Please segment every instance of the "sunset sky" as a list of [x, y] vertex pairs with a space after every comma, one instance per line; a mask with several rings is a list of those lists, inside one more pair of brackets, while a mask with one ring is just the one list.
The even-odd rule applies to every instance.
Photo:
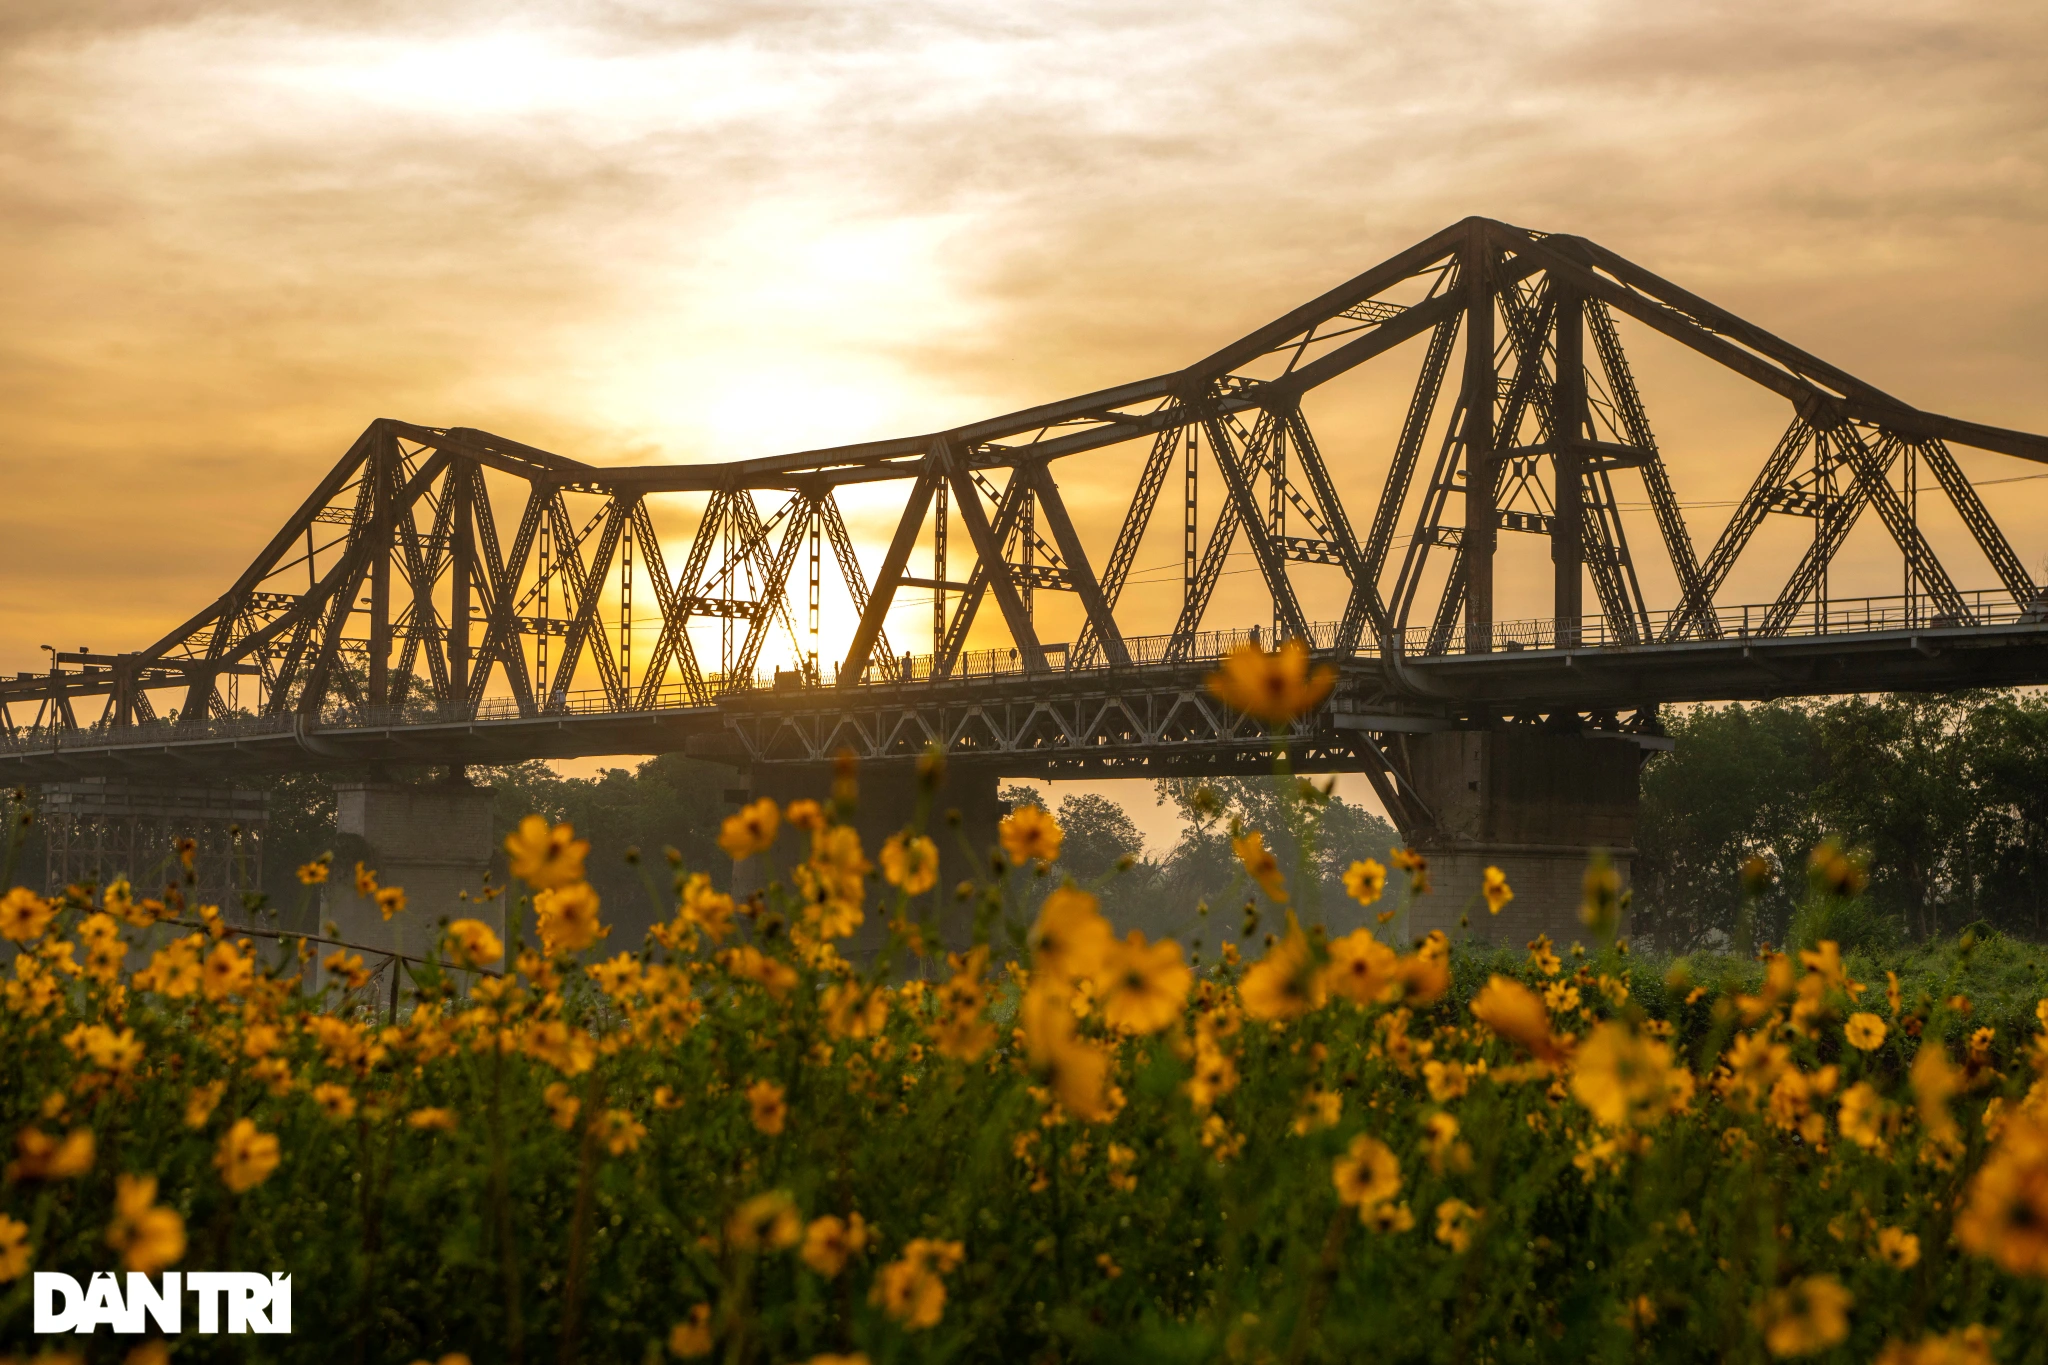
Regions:
[[[0, 539], [0, 669], [38, 668], [41, 644], [135, 649], [215, 597], [371, 417], [478, 426], [597, 463], [714, 460], [917, 431], [1174, 368], [1470, 212], [1595, 239], [1920, 406], [2002, 425], [2047, 431], [2048, 9], [2037, 3], [1344, 4], [1074, 3], [333, 3], [15, 0], [0, 9]], [[1784, 419], [1674, 356], [1640, 360], [1681, 497], [1704, 505], [1738, 493]], [[1984, 490], [2036, 577], [2048, 572], [2048, 480]], [[1131, 485], [1110, 471], [1073, 473], [1084, 529], [1114, 526]], [[2018, 461], [1975, 456], [1968, 471], [1985, 480], [2033, 473]], [[1965, 587], [1996, 582], [1974, 557], [1953, 566]], [[1727, 513], [1702, 505], [1694, 536], [1707, 543]], [[1385, 451], [1367, 450], [1359, 486], [1376, 483]], [[1895, 557], [1864, 591], [1895, 591]], [[876, 518], [855, 526], [867, 548], [887, 535]]]

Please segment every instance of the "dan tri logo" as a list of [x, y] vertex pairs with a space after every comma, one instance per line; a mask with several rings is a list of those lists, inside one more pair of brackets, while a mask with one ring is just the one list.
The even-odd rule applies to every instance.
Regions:
[[34, 1276], [34, 1332], [91, 1334], [104, 1325], [117, 1334], [141, 1334], [147, 1317], [161, 1334], [172, 1335], [184, 1332], [184, 1301], [187, 1293], [196, 1300], [196, 1331], [201, 1334], [289, 1334], [291, 1330], [291, 1275], [238, 1272], [164, 1272], [159, 1286], [143, 1273], [127, 1273], [125, 1288], [112, 1272], [95, 1273], [84, 1288], [69, 1273], [37, 1272]]

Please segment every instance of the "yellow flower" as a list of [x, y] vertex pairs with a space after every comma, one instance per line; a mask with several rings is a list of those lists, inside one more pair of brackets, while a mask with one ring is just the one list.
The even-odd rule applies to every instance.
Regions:
[[709, 1304], [700, 1303], [692, 1306], [690, 1318], [673, 1326], [667, 1342], [668, 1351], [674, 1356], [686, 1359], [709, 1355], [715, 1345], [710, 1323], [711, 1311]]
[[1509, 978], [1493, 975], [1474, 996], [1470, 1004], [1471, 1013], [1501, 1038], [1516, 1044], [1541, 1060], [1552, 1062], [1560, 1061], [1564, 1055], [1551, 1030], [1549, 1014], [1543, 1001], [1526, 987]]
[[1063, 840], [1063, 831], [1052, 815], [1037, 805], [1025, 805], [1003, 817], [999, 825], [999, 840], [1010, 862], [1017, 867], [1034, 860], [1042, 866], [1057, 860]]
[[325, 970], [342, 978], [346, 990], [353, 991], [362, 989], [371, 979], [372, 973], [366, 968], [360, 955], [346, 953], [337, 949], [321, 961]]
[[1250, 877], [1260, 885], [1270, 899], [1277, 903], [1285, 903], [1288, 899], [1288, 890], [1276, 857], [1266, 846], [1261, 831], [1252, 831], [1232, 839], [1232, 849]]
[[1194, 1071], [1186, 1085], [1191, 1102], [1197, 1111], [1206, 1112], [1216, 1100], [1236, 1089], [1239, 1079], [1234, 1060], [1218, 1046], [1212, 1033], [1205, 1029], [1197, 1035]]
[[828, 1031], [836, 1038], [864, 1039], [880, 1033], [886, 1020], [889, 1000], [886, 991], [849, 981], [836, 983], [825, 990], [820, 998], [820, 1007], [825, 1017]]
[[1470, 1074], [1462, 1063], [1454, 1060], [1448, 1061], [1431, 1059], [1423, 1063], [1423, 1072], [1429, 1096], [1437, 1103], [1445, 1103], [1464, 1096], [1469, 1088]]
[[2025, 1112], [2014, 1115], [1969, 1185], [1965, 1206], [1956, 1223], [1957, 1240], [1972, 1254], [1988, 1257], [2010, 1273], [2048, 1279], [2048, 1122]]
[[15, 887], [0, 897], [0, 936], [15, 942], [25, 942], [41, 937], [55, 916], [58, 906], [23, 887]]
[[1020, 1011], [1027, 1053], [1034, 1068], [1045, 1077], [1064, 1110], [1084, 1121], [1100, 1121], [1113, 1117], [1105, 1087], [1110, 1061], [1103, 1049], [1077, 1038], [1071, 1000], [1063, 991], [1041, 982], [1026, 992]]
[[1332, 1180], [1343, 1204], [1359, 1207], [1362, 1221], [1371, 1208], [1391, 1202], [1401, 1189], [1402, 1179], [1398, 1158], [1385, 1143], [1370, 1135], [1361, 1133], [1351, 1140], [1344, 1155], [1337, 1158], [1332, 1167]]
[[551, 1083], [544, 1089], [543, 1100], [549, 1111], [549, 1121], [558, 1128], [567, 1131], [573, 1128], [580, 1110], [581, 1100], [573, 1095], [565, 1083], [557, 1081]]
[[827, 1278], [837, 1277], [851, 1256], [859, 1254], [865, 1249], [868, 1239], [867, 1226], [857, 1211], [844, 1220], [830, 1214], [814, 1220], [806, 1228], [800, 1255], [805, 1264], [817, 1273]]
[[599, 920], [600, 896], [585, 882], [578, 881], [564, 886], [541, 890], [533, 897], [538, 931], [546, 952], [551, 957], [567, 952], [581, 952], [609, 933]]
[[1838, 1125], [1844, 1137], [1865, 1149], [1882, 1151], [1885, 1147], [1884, 1122], [1889, 1107], [1869, 1082], [1858, 1082], [1846, 1089], [1842, 1095], [1838, 1117]]
[[1292, 1131], [1298, 1136], [1305, 1136], [1309, 1133], [1333, 1126], [1339, 1121], [1342, 1111], [1342, 1093], [1312, 1085], [1304, 1096], [1302, 1104], [1292, 1123]]
[[729, 974], [737, 979], [751, 981], [761, 986], [773, 997], [781, 999], [797, 984], [798, 976], [795, 970], [781, 960], [767, 956], [751, 945], [742, 945], [722, 953], [719, 960]]
[[750, 1109], [750, 1119], [756, 1129], [769, 1136], [779, 1135], [784, 1129], [788, 1113], [783, 1085], [763, 1078], [750, 1085], [746, 1093]]
[[756, 1195], [742, 1202], [729, 1218], [726, 1225], [727, 1241], [740, 1251], [780, 1251], [796, 1244], [803, 1234], [803, 1223], [792, 1198], [786, 1191], [777, 1190]]
[[1392, 1001], [1399, 996], [1402, 979], [1398, 956], [1392, 948], [1378, 941], [1369, 929], [1361, 928], [1329, 942], [1329, 961], [1323, 975], [1328, 990], [1361, 1006]]
[[403, 888], [392, 886], [379, 888], [375, 894], [375, 900], [383, 919], [388, 921], [395, 915], [403, 912], [408, 904]]
[[550, 828], [546, 820], [537, 815], [527, 815], [516, 830], [505, 839], [504, 846], [510, 856], [510, 873], [526, 881], [535, 892], [563, 887], [584, 881], [584, 860], [589, 848], [588, 841], [575, 839], [572, 826], [566, 823]]
[[353, 1116], [357, 1107], [357, 1102], [353, 1094], [346, 1086], [330, 1082], [313, 1086], [311, 1097], [326, 1117], [333, 1121], [342, 1122]]
[[1494, 866], [1489, 866], [1484, 870], [1482, 891], [1490, 913], [1496, 915], [1515, 897], [1502, 870]]
[[27, 1241], [29, 1229], [26, 1224], [5, 1215], [0, 1215], [0, 1283], [10, 1282], [26, 1274], [33, 1261], [33, 1249]]
[[279, 1142], [275, 1136], [258, 1131], [253, 1121], [245, 1117], [236, 1120], [220, 1140], [214, 1160], [225, 1184], [235, 1193], [242, 1193], [264, 1182], [280, 1162]]
[[1436, 1209], [1435, 1238], [1460, 1255], [1468, 1249], [1472, 1233], [1481, 1217], [1481, 1211], [1458, 1199], [1452, 1198], [1441, 1202]]
[[637, 1149], [648, 1130], [628, 1110], [608, 1109], [598, 1122], [597, 1136], [611, 1155], [616, 1157]]
[[360, 861], [356, 862], [354, 872], [354, 881], [357, 897], [364, 899], [374, 898], [378, 888], [377, 874]]
[[1268, 654], [1253, 642], [1239, 645], [1224, 660], [1220, 669], [1207, 679], [1208, 690], [1226, 705], [1273, 726], [1285, 724], [1321, 705], [1336, 683], [1336, 670], [1325, 663], [1311, 671], [1308, 646], [1298, 639], [1285, 642], [1277, 652]]
[[1602, 938], [1612, 937], [1619, 927], [1621, 892], [1619, 872], [1604, 855], [1596, 853], [1583, 878], [1583, 897], [1580, 915], [1582, 923], [1592, 932]]
[[1414, 1227], [1414, 1217], [1407, 1201], [1360, 1205], [1359, 1210], [1361, 1221], [1365, 1226], [1376, 1232], [1389, 1233], [1407, 1232]]
[[68, 1179], [81, 1175], [92, 1168], [96, 1151], [95, 1137], [90, 1129], [79, 1128], [60, 1139], [45, 1134], [37, 1127], [23, 1129], [16, 1137], [17, 1157], [7, 1165], [5, 1176], [8, 1181]]
[[107, 1244], [122, 1254], [124, 1268], [151, 1276], [180, 1261], [186, 1249], [186, 1233], [182, 1218], [175, 1210], [156, 1205], [157, 1177], [121, 1174], [116, 1177], [115, 1216], [106, 1235]]
[[184, 1115], [185, 1125], [195, 1130], [204, 1128], [227, 1087], [226, 1080], [218, 1080], [195, 1086], [189, 1094]]
[[916, 1238], [908, 1243], [901, 1258], [881, 1268], [871, 1292], [871, 1300], [910, 1330], [930, 1328], [940, 1322], [947, 1294], [941, 1277], [958, 1267], [965, 1255], [961, 1244], [956, 1241]]
[[232, 943], [221, 942], [216, 944], [204, 961], [201, 985], [207, 1000], [217, 1000], [245, 991], [252, 980], [253, 960]]
[[1394, 867], [1408, 874], [1410, 881], [1410, 895], [1428, 894], [1432, 888], [1429, 879], [1429, 864], [1426, 856], [1411, 848], [1390, 849], [1390, 860]]
[[1561, 962], [1554, 951], [1553, 944], [1546, 935], [1539, 934], [1537, 938], [1528, 944], [1530, 964], [1543, 976], [1557, 976], [1561, 970]]
[[1255, 1020], [1292, 1020], [1322, 1006], [1327, 996], [1323, 974], [1316, 971], [1309, 944], [1290, 918], [1288, 934], [1274, 943], [1263, 958], [1246, 971], [1239, 988], [1240, 1001], [1246, 1015]]
[[482, 921], [471, 918], [454, 920], [448, 927], [447, 938], [452, 957], [461, 966], [485, 966], [499, 961], [503, 957], [504, 947], [498, 936]]
[[1379, 900], [1383, 893], [1386, 879], [1386, 867], [1376, 860], [1370, 858], [1360, 861], [1354, 861], [1344, 874], [1343, 882], [1347, 894], [1363, 906], [1370, 906]]
[[1183, 962], [1179, 944], [1170, 938], [1149, 946], [1142, 931], [1132, 930], [1124, 941], [1112, 945], [1100, 976], [1099, 998], [1104, 1020], [1112, 1027], [1149, 1035], [1167, 1027], [1183, 1011], [1194, 975]]
[[1876, 1243], [1881, 1258], [1889, 1265], [1900, 1270], [1908, 1269], [1917, 1264], [1920, 1258], [1920, 1240], [1916, 1235], [1888, 1225], [1877, 1232]]
[[330, 875], [332, 855], [330, 852], [311, 862], [301, 865], [297, 870], [297, 878], [303, 885], [312, 886], [326, 883]]
[[1772, 1290], [1754, 1314], [1770, 1354], [1782, 1358], [1820, 1353], [1844, 1341], [1848, 1334], [1847, 1311], [1854, 1297], [1830, 1275], [1815, 1275], [1798, 1281], [1787, 1288]]
[[1877, 1358], [1876, 1365], [1996, 1365], [1990, 1343], [1999, 1335], [1996, 1330], [1973, 1324], [1960, 1330], [1944, 1334], [1929, 1334], [1913, 1345], [1889, 1340]]
[[884, 843], [879, 856], [886, 881], [913, 896], [927, 892], [936, 884], [938, 875], [938, 850], [931, 838], [900, 833], [890, 836]]
[[1953, 1144], [1960, 1140], [1959, 1129], [1948, 1107], [1949, 1099], [1961, 1089], [1961, 1078], [1949, 1059], [1942, 1043], [1929, 1037], [1918, 1049], [1910, 1074], [1921, 1120], [1931, 1138], [1939, 1144]]
[[407, 1114], [406, 1125], [414, 1130], [452, 1132], [459, 1126], [457, 1116], [452, 1110], [442, 1107], [422, 1107]]
[[1040, 977], [1066, 984], [1096, 976], [1102, 969], [1113, 943], [1111, 927], [1099, 913], [1097, 897], [1068, 885], [1058, 888], [1046, 897], [1030, 935], [1035, 970]]
[[772, 846], [780, 827], [781, 813], [773, 798], [762, 797], [724, 820], [718, 840], [719, 846], [735, 861], [741, 861], [766, 851]]
[[1610, 1021], [1597, 1026], [1573, 1059], [1571, 1092], [1604, 1127], [1654, 1127], [1675, 1110], [1682, 1110], [1692, 1097], [1693, 1079], [1689, 1072], [1673, 1065], [1670, 1048], [1660, 1040], [1641, 1035], [1625, 1024]]
[[1859, 1011], [1851, 1015], [1845, 1025], [1844, 1032], [1846, 1040], [1857, 1049], [1867, 1052], [1872, 1051], [1881, 1046], [1887, 1035], [1887, 1026], [1879, 1016], [1873, 1013]]

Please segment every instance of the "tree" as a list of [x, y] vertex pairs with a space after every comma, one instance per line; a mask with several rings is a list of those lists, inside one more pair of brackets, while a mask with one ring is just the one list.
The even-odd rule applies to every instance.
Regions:
[[1064, 834], [1058, 868], [1079, 882], [1095, 881], [1116, 870], [1120, 861], [1127, 858], [1136, 863], [1144, 857], [1144, 838], [1121, 804], [1096, 793], [1073, 793], [1062, 798], [1056, 816]]
[[1156, 901], [1175, 910], [1174, 932], [1186, 932], [1185, 918], [1199, 901], [1234, 912], [1252, 894], [1232, 847], [1233, 829], [1260, 832], [1288, 879], [1290, 903], [1304, 923], [1324, 922], [1332, 928], [1347, 927], [1360, 918], [1343, 891], [1342, 877], [1352, 862], [1369, 856], [1384, 860], [1389, 849], [1403, 842], [1387, 820], [1323, 791], [1305, 778], [1265, 778], [1167, 779], [1154, 783], [1160, 803], [1175, 805], [1183, 820], [1182, 837], [1164, 862]]
[[1675, 749], [1654, 757], [1642, 771], [1632, 915], [1637, 936], [1675, 952], [1734, 945], [1741, 936], [1741, 868], [1750, 857], [1762, 857], [1773, 871], [1773, 885], [1753, 908], [1752, 937], [1782, 942], [1793, 912], [1807, 854], [1828, 833], [1815, 801], [1821, 779], [1819, 739], [1812, 710], [1798, 703], [1779, 703], [1677, 712], [1666, 721]]

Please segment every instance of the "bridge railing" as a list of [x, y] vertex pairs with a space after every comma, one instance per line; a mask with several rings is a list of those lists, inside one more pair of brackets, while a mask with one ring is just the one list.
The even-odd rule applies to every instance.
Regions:
[[[1686, 641], [1846, 635], [2048, 622], [2048, 593], [2024, 607], [2001, 589], [1961, 593], [1964, 613], [1940, 613], [1924, 595], [1845, 598], [1810, 606], [1776, 629], [1769, 604], [1716, 606], [1710, 628], [1694, 619], [1676, 637]], [[133, 746], [291, 734], [296, 725], [293, 715], [242, 715], [192, 725], [167, 718], [121, 728], [117, 741], [105, 721], [73, 730], [31, 725], [0, 734], [0, 752], [35, 752], [118, 743]], [[1667, 644], [1674, 612], [1658, 612], [1631, 631], [1618, 630], [1603, 616], [1584, 617], [1574, 626], [1551, 618], [1498, 622], [1491, 631], [1490, 650], [1496, 653], [1574, 649], [1632, 650]], [[373, 729], [473, 722], [508, 722], [527, 718], [514, 697], [484, 699], [474, 716], [440, 712], [429, 703], [324, 717], [317, 728]], [[1133, 664], [1212, 663], [1244, 643], [1272, 644], [1271, 631], [1252, 627], [1199, 632], [1176, 650], [1171, 634], [1125, 637]], [[660, 687], [650, 706], [616, 707], [604, 689], [559, 690], [546, 697], [538, 714], [560, 716], [682, 711], [696, 705], [679, 681]], [[831, 686], [831, 680], [779, 669], [772, 677], [741, 680], [714, 674], [704, 679], [707, 694], [781, 692]], [[963, 652], [946, 676], [962, 680], [1023, 674], [1025, 665], [1016, 649], [998, 648]], [[877, 667], [869, 682], [930, 681], [936, 676], [932, 655], [910, 655]], [[1404, 658], [1432, 657], [1429, 627], [1410, 627], [1401, 638]], [[1099, 671], [1107, 666], [1099, 654], [1086, 670], [1071, 667], [1068, 644], [1046, 645], [1049, 666], [1056, 672]], [[1325, 654], [1335, 649], [1338, 622], [1320, 622], [1310, 626], [1310, 647]], [[1469, 655], [1461, 629], [1441, 654]], [[1357, 657], [1378, 657], [1380, 644], [1365, 639]]]
[[[1910, 630], [1931, 630], [2048, 621], [2048, 595], [2023, 608], [2004, 589], [1981, 589], [1960, 593], [1965, 613], [1943, 612], [1923, 594], [1845, 598], [1807, 606], [1779, 628], [1772, 627], [1772, 604], [1721, 605], [1713, 608], [1711, 629], [1700, 619], [1691, 620], [1674, 638], [1686, 641], [1866, 634]], [[1673, 611], [1651, 612], [1646, 632], [1638, 622], [1633, 630], [1619, 630], [1605, 616], [1588, 616], [1575, 623], [1549, 618], [1494, 623], [1490, 648], [1495, 652], [1568, 648], [1632, 648], [1671, 643]], [[1428, 627], [1411, 627], [1404, 635], [1403, 656], [1430, 655]], [[1457, 631], [1444, 654], [1468, 654], [1464, 632]]]

